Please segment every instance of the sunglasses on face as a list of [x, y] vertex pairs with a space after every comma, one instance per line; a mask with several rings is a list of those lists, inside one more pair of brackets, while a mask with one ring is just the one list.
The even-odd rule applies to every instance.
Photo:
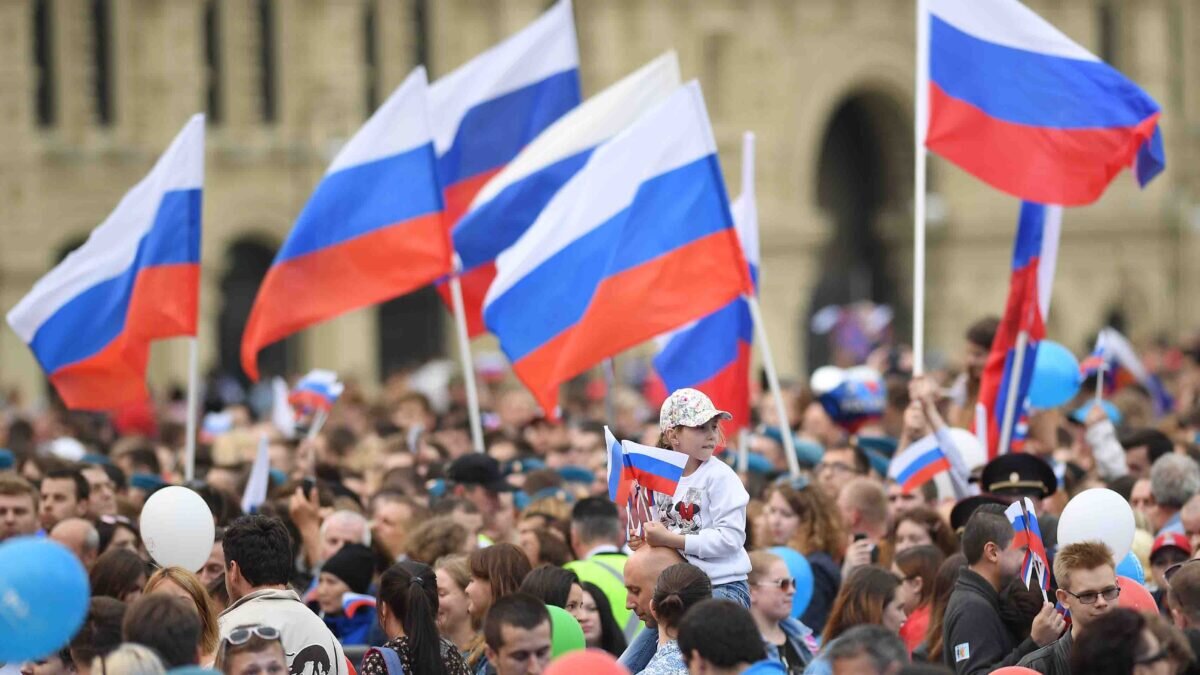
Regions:
[[782, 591], [785, 591], [796, 588], [796, 579], [788, 577], [777, 580], [758, 582], [756, 585], [760, 586], [773, 587], [777, 588]]
[[1081, 594], [1076, 594], [1063, 588], [1063, 591], [1074, 597], [1082, 604], [1087, 605], [1091, 605], [1096, 603], [1099, 597], [1103, 597], [1106, 601], [1111, 601], [1116, 600], [1119, 595], [1121, 590], [1119, 586], [1113, 586], [1094, 592], [1089, 592]]
[[227, 643], [235, 646], [244, 644], [250, 640], [252, 636], [257, 636], [265, 640], [279, 640], [281, 637], [279, 630], [273, 627], [264, 625], [255, 625], [242, 627], [233, 630], [223, 641]]

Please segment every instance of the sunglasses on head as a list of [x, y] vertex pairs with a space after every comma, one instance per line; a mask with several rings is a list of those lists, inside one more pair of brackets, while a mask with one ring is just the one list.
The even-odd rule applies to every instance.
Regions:
[[1166, 568], [1164, 572], [1164, 578], [1169, 586], [1172, 577], [1186, 565], [1196, 562], [1200, 559], [1189, 559], [1172, 565]]
[[254, 635], [268, 641], [279, 640], [281, 637], [279, 630], [273, 627], [264, 625], [253, 625], [251, 626], [245, 626], [234, 629], [223, 641], [230, 645], [238, 646], [247, 643]]

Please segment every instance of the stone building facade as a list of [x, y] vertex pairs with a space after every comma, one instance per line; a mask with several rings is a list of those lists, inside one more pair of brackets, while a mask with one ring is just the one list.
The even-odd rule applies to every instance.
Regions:
[[[209, 112], [204, 216], [201, 361], [205, 369], [236, 368], [240, 330], [260, 277], [335, 150], [415, 64], [424, 62], [435, 79], [529, 22], [548, 5], [547, 0], [0, 0], [0, 306], [7, 310], [67, 251], [77, 245], [141, 176], [192, 112]], [[906, 337], [911, 324], [914, 0], [575, 0], [584, 92], [592, 94], [667, 49], [678, 50], [685, 78], [699, 78], [706, 95], [731, 193], [738, 193], [740, 135], [752, 129], [758, 137], [758, 190], [763, 256], [761, 293], [767, 327], [782, 373], [799, 375], [823, 352], [808, 331], [809, 317], [820, 305], [869, 298], [896, 306], [898, 334]], [[1134, 339], [1183, 335], [1197, 326], [1200, 252], [1200, 0], [1030, 0], [1034, 9], [1144, 86], [1162, 104], [1168, 171], [1143, 192], [1126, 173], [1099, 203], [1066, 213], [1050, 335], [1076, 348], [1111, 315], [1121, 316]], [[953, 359], [968, 321], [1002, 308], [1018, 203], [938, 159], [930, 159], [928, 351]], [[421, 292], [379, 308], [361, 310], [304, 333], [265, 355], [267, 369], [329, 367], [370, 381], [414, 358], [454, 353], [448, 316], [432, 293]], [[24, 344], [6, 327], [0, 331], [0, 382], [40, 393], [41, 374]], [[151, 381], [180, 381], [185, 373], [186, 345], [176, 340], [154, 348]]]

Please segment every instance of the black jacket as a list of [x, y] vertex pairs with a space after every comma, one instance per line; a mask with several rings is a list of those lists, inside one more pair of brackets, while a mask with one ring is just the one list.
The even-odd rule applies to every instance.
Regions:
[[1070, 665], [1072, 645], [1072, 638], [1070, 630], [1053, 643], [1035, 650], [1021, 659], [1018, 665], [1029, 668], [1045, 675], [1071, 675]]
[[1037, 649], [1037, 645], [1028, 638], [1018, 644], [1000, 617], [999, 596], [989, 582], [968, 567], [961, 572], [946, 608], [943, 629], [943, 662], [959, 675], [986, 674], [997, 668], [1014, 665], [1024, 656]]

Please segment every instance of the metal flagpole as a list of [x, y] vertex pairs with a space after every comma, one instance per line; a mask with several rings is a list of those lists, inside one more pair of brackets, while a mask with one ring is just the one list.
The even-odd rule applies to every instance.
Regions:
[[926, 196], [926, 166], [927, 154], [924, 143], [928, 120], [929, 21], [926, 0], [918, 0], [916, 15], [916, 65], [914, 101], [915, 105], [914, 124], [914, 248], [913, 327], [913, 375], [923, 375], [924, 369], [925, 274]]
[[780, 430], [783, 440], [789, 471], [792, 477], [797, 477], [801, 474], [795, 450], [795, 445], [774, 364], [771, 350], [763, 322], [757, 297], [751, 293], [745, 296], [749, 306], [756, 333], [762, 348], [763, 364], [767, 375], [768, 383], [775, 401]]
[[197, 435], [197, 420], [199, 412], [198, 398], [199, 378], [198, 339], [194, 336], [188, 339], [189, 344], [188, 367], [188, 379], [185, 452], [185, 480], [191, 482], [194, 478], [196, 445]]
[[468, 402], [468, 409], [472, 440], [475, 451], [481, 453], [485, 450], [484, 446], [479, 403], [473, 361], [470, 348], [464, 304], [459, 276], [462, 268], [461, 258], [455, 253], [454, 258], [454, 269], [449, 281], [457, 335]]
[[1014, 421], [1016, 417], [1017, 397], [1023, 370], [1025, 355], [1029, 337], [1027, 331], [1021, 330], [1017, 336], [1014, 359], [1008, 380], [1009, 384], [1006, 396], [1005, 411], [1000, 432], [1000, 441], [997, 450], [997, 454], [1003, 454], [1008, 452]]

